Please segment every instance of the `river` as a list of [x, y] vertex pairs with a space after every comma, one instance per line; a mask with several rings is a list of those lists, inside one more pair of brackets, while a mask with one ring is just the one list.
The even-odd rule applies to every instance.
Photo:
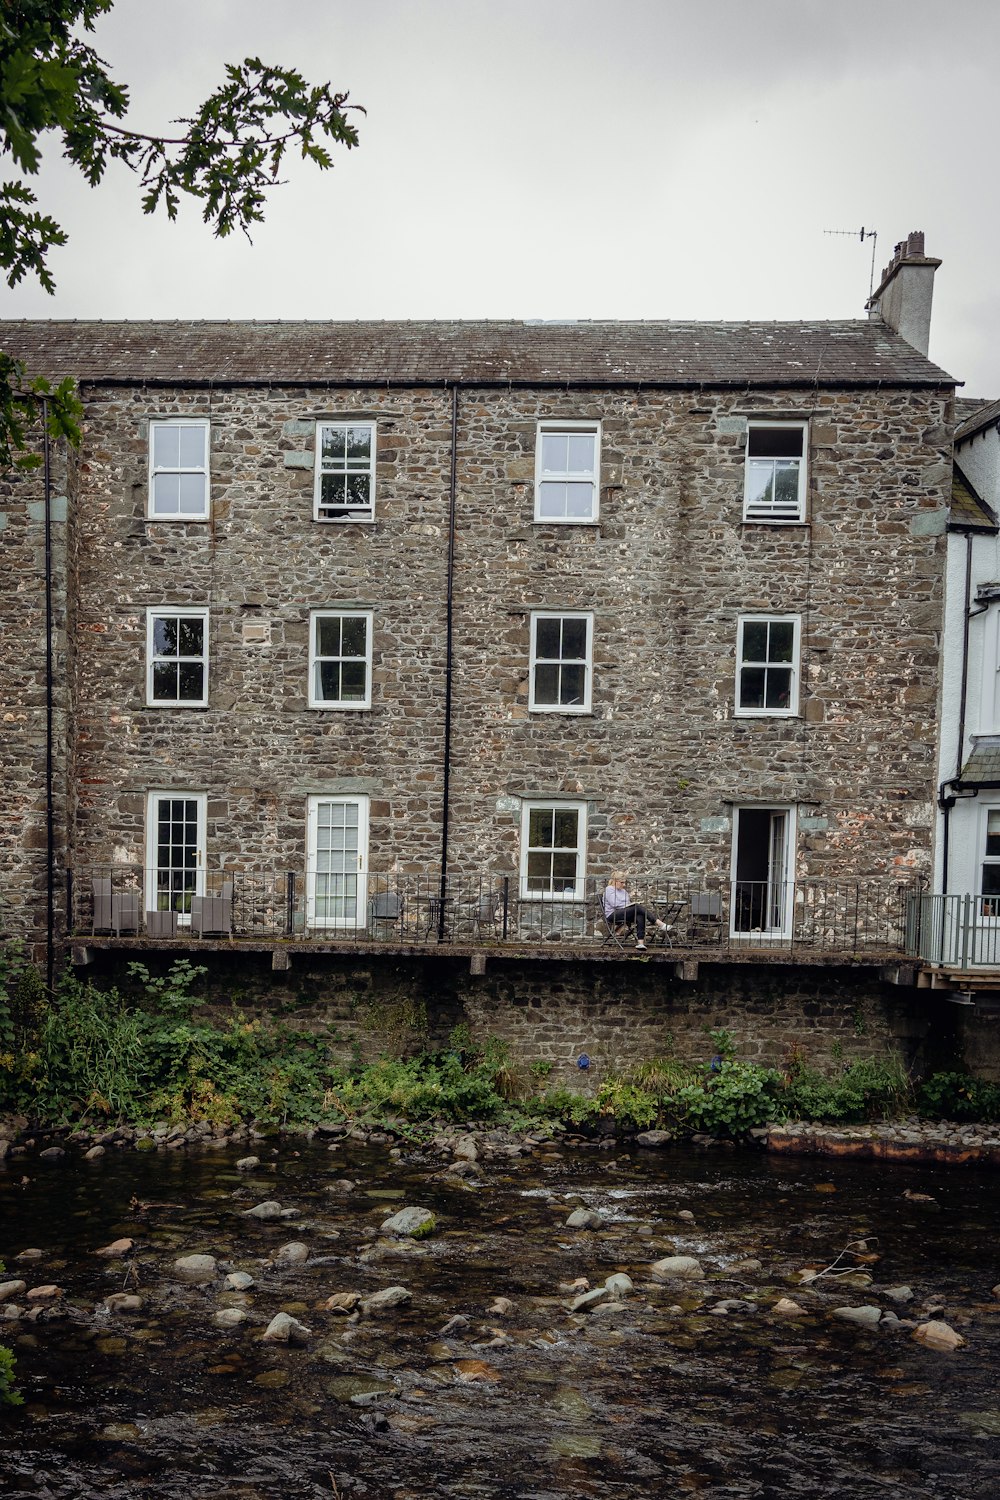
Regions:
[[[426, 1500], [701, 1497], [705, 1500], [979, 1500], [1000, 1493], [999, 1300], [997, 1178], [967, 1170], [814, 1163], [741, 1150], [542, 1147], [514, 1160], [502, 1154], [442, 1178], [449, 1157], [417, 1149], [392, 1158], [384, 1147], [287, 1141], [256, 1146], [261, 1166], [238, 1171], [235, 1150], [120, 1152], [87, 1162], [72, 1148], [54, 1164], [29, 1153], [0, 1167], [0, 1279], [61, 1288], [32, 1320], [25, 1293], [11, 1298], [23, 1315], [0, 1324], [0, 1339], [14, 1348], [25, 1405], [0, 1414], [0, 1467], [4, 1500]], [[369, 1294], [398, 1284], [412, 1299], [384, 1313], [334, 1313], [323, 1306], [334, 1292]], [[380, 1236], [381, 1221], [406, 1204], [432, 1209], [438, 1227], [422, 1242]], [[569, 1313], [581, 1278], [596, 1287], [619, 1271], [635, 1286], [620, 1302]], [[824, 1268], [859, 1240], [865, 1247], [842, 1261], [873, 1284], [796, 1283], [802, 1267]], [[942, 1318], [968, 1341], [950, 1354], [914, 1342], [913, 1323]], [[652, 1282], [649, 1266], [672, 1253], [698, 1259], [704, 1280]], [[180, 1280], [173, 1261], [199, 1251], [218, 1257], [217, 1274], [205, 1285]], [[286, 1311], [311, 1330], [300, 1345], [261, 1341], [276, 1312]], [[872, 1304], [891, 1316], [873, 1329], [842, 1322], [833, 1309]], [[123, 1290], [142, 1299], [134, 1312], [107, 1314], [103, 1298]], [[603, 1228], [574, 1230], [565, 1221], [581, 1205], [600, 1214]], [[261, 1223], [243, 1211], [264, 1201], [278, 1202], [289, 1217]], [[307, 1246], [309, 1259], [285, 1266], [273, 1254], [291, 1240]], [[221, 1289], [226, 1270], [248, 1271], [255, 1284], [245, 1292]], [[232, 1329], [216, 1325], [215, 1313], [236, 1306], [247, 1318]], [[120, 1236], [135, 1240], [125, 1257], [94, 1254]], [[802, 1306], [803, 1316], [778, 1317], [770, 1310], [783, 1296]]]

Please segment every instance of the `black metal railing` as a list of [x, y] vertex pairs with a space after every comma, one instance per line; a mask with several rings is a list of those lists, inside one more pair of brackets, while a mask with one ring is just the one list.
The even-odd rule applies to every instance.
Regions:
[[[67, 902], [73, 933], [186, 940], [216, 938], [364, 943], [400, 948], [429, 946], [440, 942], [477, 947], [504, 945], [567, 945], [612, 950], [636, 941], [638, 924], [608, 921], [603, 907], [609, 874], [591, 875], [560, 890], [526, 888], [516, 874], [454, 873], [442, 887], [439, 872], [341, 872], [312, 868], [287, 871], [221, 870], [165, 872], [119, 864], [77, 867], [67, 875]], [[645, 912], [647, 945], [696, 952], [797, 951], [846, 955], [913, 952], [915, 883], [886, 880], [761, 882], [653, 877], [633, 882], [632, 893]]]

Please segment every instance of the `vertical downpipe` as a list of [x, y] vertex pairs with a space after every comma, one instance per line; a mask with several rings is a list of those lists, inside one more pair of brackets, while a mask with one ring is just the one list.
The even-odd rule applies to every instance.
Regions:
[[452, 712], [453, 648], [453, 598], [456, 521], [458, 400], [458, 386], [454, 383], [451, 387], [451, 422], [448, 549], [447, 558], [445, 687], [442, 800], [442, 837], [437, 939], [439, 943], [445, 939], [446, 915]]
[[55, 875], [54, 802], [54, 769], [53, 695], [54, 689], [52, 541], [51, 522], [51, 466], [48, 401], [42, 399], [44, 481], [44, 554], [45, 622], [46, 740], [45, 774], [46, 820], [46, 987], [51, 992], [54, 980]]

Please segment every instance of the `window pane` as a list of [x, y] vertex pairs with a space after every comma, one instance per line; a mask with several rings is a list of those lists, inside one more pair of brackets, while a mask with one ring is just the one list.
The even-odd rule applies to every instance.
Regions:
[[769, 650], [768, 659], [773, 662], [793, 662], [794, 634], [795, 628], [793, 622], [771, 622], [769, 629]]
[[991, 856], [1000, 856], [1000, 809], [989, 811], [987, 816], [986, 855]]
[[[982, 867], [982, 894], [991, 895], [1000, 895], [1000, 865], [987, 864]], [[1000, 915], [995, 908], [989, 915]]]
[[200, 701], [203, 696], [204, 669], [201, 663], [191, 662], [180, 663], [179, 670], [179, 699], [185, 701]]
[[199, 656], [203, 654], [204, 623], [201, 619], [182, 618], [177, 623], [179, 627], [179, 653], [184, 656]]
[[174, 664], [157, 663], [153, 665], [152, 682], [152, 696], [155, 701], [177, 701], [177, 668]]
[[325, 657], [341, 655], [341, 632], [342, 622], [340, 617], [320, 617], [315, 620], [316, 630], [316, 654]]
[[366, 656], [367, 626], [367, 621], [365, 617], [352, 616], [346, 617], [341, 621], [342, 633], [342, 653], [346, 656]]
[[529, 846], [534, 849], [551, 847], [553, 833], [554, 819], [553, 808], [532, 808], [529, 813], [529, 823], [528, 838]]
[[534, 696], [535, 704], [552, 705], [558, 704], [559, 680], [559, 666], [552, 664], [540, 664], [535, 667]]
[[554, 433], [542, 433], [542, 454], [541, 465], [543, 473], [566, 473], [568, 465], [568, 438], [566, 434]]
[[179, 459], [179, 429], [174, 426], [157, 425], [152, 428], [153, 444], [153, 468], [177, 468]]
[[567, 496], [567, 485], [546, 480], [539, 486], [539, 515], [543, 518], [555, 518], [564, 516], [566, 512]]
[[363, 701], [365, 697], [366, 681], [366, 664], [362, 661], [347, 661], [342, 664], [341, 673], [341, 693], [342, 701]]
[[789, 464], [778, 462], [775, 466], [775, 501], [785, 506], [793, 507], [798, 505], [799, 483], [799, 465], [795, 463]]
[[562, 668], [560, 700], [562, 706], [579, 706], [583, 704], [585, 696], [585, 667], [576, 665], [567, 665]]
[[564, 500], [565, 514], [570, 517], [581, 519], [588, 519], [593, 516], [594, 506], [594, 487], [592, 483], [582, 483], [578, 482], [564, 485]]
[[560, 649], [562, 621], [560, 617], [550, 618], [541, 617], [535, 620], [536, 638], [536, 656], [552, 660], [560, 657], [561, 653]]
[[334, 463], [343, 465], [346, 454], [346, 430], [342, 427], [322, 427], [321, 432], [321, 461], [323, 466]]
[[345, 475], [323, 475], [321, 481], [321, 505], [326, 506], [333, 506], [342, 507], [346, 502], [346, 487], [347, 481]]
[[549, 890], [551, 881], [551, 856], [547, 853], [533, 852], [528, 855], [526, 866], [528, 890]]
[[205, 446], [206, 430], [200, 426], [181, 426], [177, 430], [179, 440], [178, 447], [179, 468], [205, 468]]
[[169, 617], [155, 617], [153, 624], [153, 651], [156, 656], [175, 655], [177, 648], [177, 620]]
[[779, 668], [770, 668], [767, 674], [767, 681], [765, 707], [770, 708], [788, 708], [790, 699], [791, 673], [789, 669]]
[[557, 853], [552, 856], [552, 866], [553, 886], [556, 891], [570, 892], [574, 891], [577, 871], [577, 857], [575, 853]]
[[179, 512], [179, 477], [175, 475], [163, 474], [158, 474], [154, 477], [153, 486], [153, 510], [156, 515], [173, 515]]
[[747, 489], [747, 499], [750, 504], [770, 504], [772, 499], [773, 469], [773, 464], [769, 462], [752, 462], [749, 466]]
[[556, 847], [575, 849], [577, 845], [578, 829], [578, 810], [574, 809], [554, 809], [554, 843]]
[[572, 659], [583, 660], [586, 656], [587, 621], [578, 617], [564, 617], [562, 624], [562, 653], [563, 659]]
[[177, 477], [178, 495], [178, 507], [181, 514], [194, 515], [203, 514], [205, 509], [206, 479], [203, 474], [183, 474]]
[[346, 438], [346, 452], [347, 460], [350, 465], [362, 464], [369, 465], [371, 457], [371, 428], [367, 426], [348, 428]]
[[744, 668], [740, 674], [740, 708], [764, 708], [764, 694], [765, 672], [763, 668]]
[[748, 452], [751, 456], [784, 458], [789, 457], [801, 457], [803, 452], [804, 429], [798, 426], [788, 425], [784, 426], [765, 427], [753, 426], [748, 429]]
[[568, 471], [577, 474], [593, 474], [596, 438], [596, 434], [591, 433], [571, 434], [568, 439]]
[[321, 701], [339, 701], [340, 693], [340, 663], [327, 661], [316, 663], [317, 699]]
[[764, 662], [767, 658], [767, 622], [761, 621], [745, 621], [743, 629], [743, 644], [742, 659], [746, 662]]
[[348, 505], [353, 508], [370, 508], [370, 490], [371, 482], [369, 474], [348, 474], [346, 481], [346, 496]]

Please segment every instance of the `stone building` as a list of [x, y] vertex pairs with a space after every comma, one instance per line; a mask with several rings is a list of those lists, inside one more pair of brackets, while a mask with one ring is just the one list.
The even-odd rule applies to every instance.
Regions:
[[[586, 935], [591, 891], [620, 866], [648, 892], [718, 891], [712, 914], [730, 937], [788, 940], [808, 883], [894, 880], [929, 872], [936, 791], [935, 739], [954, 382], [878, 315], [868, 321], [807, 324], [418, 324], [6, 323], [2, 345], [39, 373], [79, 380], [86, 410], [82, 448], [54, 455], [48, 508], [41, 476], [7, 478], [1, 537], [10, 580], [2, 633], [5, 663], [4, 894], [8, 930], [43, 930], [47, 865], [45, 555], [53, 568], [51, 829], [56, 930], [64, 931], [67, 869], [75, 873], [73, 926], [100, 926], [95, 879], [138, 890], [138, 933], [151, 910], [178, 915], [152, 934], [183, 938], [197, 897], [242, 898], [247, 932], [305, 937], [368, 933], [374, 892], [403, 892], [384, 911], [393, 940], [409, 890], [426, 899], [433, 936], [450, 936], [468, 890], [501, 891], [518, 937]], [[930, 262], [910, 245], [890, 269], [884, 301], [908, 332]]]

